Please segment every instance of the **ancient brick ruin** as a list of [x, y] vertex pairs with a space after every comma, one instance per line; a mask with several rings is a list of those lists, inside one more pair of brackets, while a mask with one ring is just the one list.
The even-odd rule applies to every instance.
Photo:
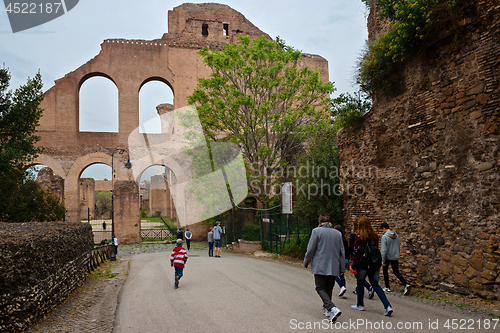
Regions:
[[[55, 85], [47, 91], [41, 106], [44, 110], [37, 133], [42, 138], [37, 144], [46, 148], [35, 162], [49, 167], [64, 180], [64, 198], [67, 209], [66, 221], [80, 221], [82, 215], [80, 203], [82, 202], [79, 178], [85, 168], [95, 163], [112, 164], [112, 156], [116, 148], [123, 148], [126, 152], [114, 154], [112, 175], [115, 185], [120, 184], [120, 194], [127, 197], [115, 198], [115, 214], [116, 233], [121, 244], [140, 242], [140, 225], [138, 185], [142, 172], [153, 164], [147, 158], [134, 163], [134, 170], [141, 170], [137, 175], [123, 167], [135, 142], [144, 142], [144, 136], [137, 131], [139, 124], [139, 93], [143, 85], [151, 81], [165, 82], [174, 92], [174, 102], [172, 107], [159, 108], [160, 113], [186, 106], [186, 99], [196, 87], [198, 78], [209, 76], [210, 70], [196, 53], [201, 47], [220, 48], [226, 43], [233, 42], [239, 33], [255, 38], [265, 34], [238, 12], [225, 5], [209, 3], [205, 4], [183, 4], [168, 12], [168, 32], [156, 40], [141, 40], [107, 39], [101, 45], [101, 50], [98, 55], [74, 71], [55, 81]], [[86, 80], [99, 75], [111, 80], [118, 90], [119, 133], [79, 132], [79, 89]], [[323, 80], [328, 81], [327, 61], [319, 56], [305, 54], [300, 62], [321, 73]], [[161, 163], [176, 176], [183, 174], [182, 163], [171, 159]], [[148, 139], [154, 141], [156, 135], [148, 133]]]
[[[338, 142], [342, 164], [355, 170], [342, 180], [344, 186], [358, 184], [358, 193], [345, 194], [344, 211], [347, 226], [356, 217], [367, 215], [375, 226], [385, 221], [398, 232], [402, 241], [402, 272], [413, 284], [484, 297], [490, 299], [500, 298], [499, 244], [500, 234], [499, 160], [500, 82], [500, 6], [497, 0], [470, 1], [469, 13], [474, 13], [457, 22], [453, 29], [441, 33], [437, 42], [408, 63], [401, 74], [402, 91], [391, 96], [377, 96], [372, 111], [365, 116], [364, 120], [339, 134]], [[369, 22], [370, 37], [384, 26], [375, 15], [376, 7], [372, 6]], [[358, 174], [363, 168], [374, 167], [371, 174]]]

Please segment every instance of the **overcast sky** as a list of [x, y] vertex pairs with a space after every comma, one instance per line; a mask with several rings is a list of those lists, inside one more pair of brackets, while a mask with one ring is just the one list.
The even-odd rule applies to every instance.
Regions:
[[[168, 11], [183, 3], [182, 1], [160, 0], [128, 1], [122, 0], [81, 0], [74, 8], [62, 16], [39, 26], [13, 34], [4, 6], [0, 11], [0, 62], [10, 69], [12, 75], [11, 87], [15, 88], [26, 82], [28, 76], [32, 77], [39, 69], [42, 75], [45, 91], [53, 86], [55, 80], [76, 69], [97, 55], [103, 40], [111, 38], [140, 39], [150, 40], [160, 38], [167, 30], [167, 19]], [[251, 0], [228, 0], [219, 2], [226, 4], [243, 14], [253, 24], [272, 37], [280, 36], [286, 43], [306, 53], [317, 54], [328, 60], [330, 81], [334, 82], [337, 89], [336, 95], [342, 92], [355, 92], [353, 82], [355, 65], [358, 57], [361, 53], [367, 37], [365, 5], [359, 0]], [[84, 175], [98, 179], [104, 177], [110, 178], [110, 166], [106, 176], [102, 173], [106, 169], [94, 167], [97, 171]], [[152, 84], [148, 89], [151, 96], [157, 95], [157, 91], [165, 88]], [[93, 124], [81, 118], [83, 128], [95, 128]], [[148, 123], [153, 132], [157, 124], [154, 119]], [[153, 109], [149, 117], [155, 115]], [[151, 101], [155, 106], [158, 101]], [[199, 3], [206, 1], [189, 1]], [[148, 120], [143, 117], [142, 122]]]

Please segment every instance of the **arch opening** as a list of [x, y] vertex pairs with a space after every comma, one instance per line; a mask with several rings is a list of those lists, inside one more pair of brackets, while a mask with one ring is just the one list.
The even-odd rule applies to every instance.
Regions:
[[90, 221], [94, 231], [102, 231], [102, 220], [110, 219], [112, 211], [112, 201], [111, 197], [112, 191], [112, 180], [111, 182], [112, 171], [109, 165], [102, 163], [93, 163], [85, 167], [82, 171], [78, 180], [79, 192], [79, 198], [80, 216], [82, 220]]
[[169, 84], [163, 80], [158, 79], [154, 79], [150, 80], [142, 85], [139, 92], [139, 133], [161, 134], [163, 132], [162, 128], [161, 115], [174, 109], [174, 96], [173, 91]]
[[173, 221], [177, 221], [177, 216], [172, 195], [170, 191], [170, 186], [176, 183], [176, 177], [172, 170], [162, 165], [151, 165], [142, 172], [140, 176], [140, 182], [139, 187], [141, 202], [141, 211], [148, 216], [159, 216], [166, 217]]
[[79, 92], [79, 132], [106, 132], [117, 133], [119, 130], [119, 116], [118, 93], [118, 89], [114, 82], [110, 77], [103, 74], [96, 74], [92, 76], [88, 75], [80, 85]]

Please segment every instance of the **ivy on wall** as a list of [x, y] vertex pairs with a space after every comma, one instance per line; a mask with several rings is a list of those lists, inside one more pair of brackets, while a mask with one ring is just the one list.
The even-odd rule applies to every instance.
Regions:
[[[410, 57], [418, 53], [435, 34], [437, 29], [444, 20], [460, 15], [458, 0], [371, 0], [380, 8], [379, 14], [381, 18], [388, 19], [390, 28], [369, 45], [369, 52], [361, 63], [358, 80], [360, 84], [375, 92], [384, 92], [388, 85], [387, 77], [395, 72], [400, 64]], [[367, 6], [371, 5], [369, 0], [363, 0]]]

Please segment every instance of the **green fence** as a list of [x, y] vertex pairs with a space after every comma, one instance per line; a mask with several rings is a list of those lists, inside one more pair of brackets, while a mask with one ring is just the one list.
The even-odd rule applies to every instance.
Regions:
[[284, 246], [289, 246], [292, 244], [300, 244], [304, 242], [308, 242], [312, 229], [317, 226], [317, 220], [315, 221], [288, 214], [282, 214], [278, 212], [270, 212], [260, 211], [256, 216], [256, 222], [260, 223], [261, 227], [261, 238], [263, 249], [273, 253], [280, 253]]

